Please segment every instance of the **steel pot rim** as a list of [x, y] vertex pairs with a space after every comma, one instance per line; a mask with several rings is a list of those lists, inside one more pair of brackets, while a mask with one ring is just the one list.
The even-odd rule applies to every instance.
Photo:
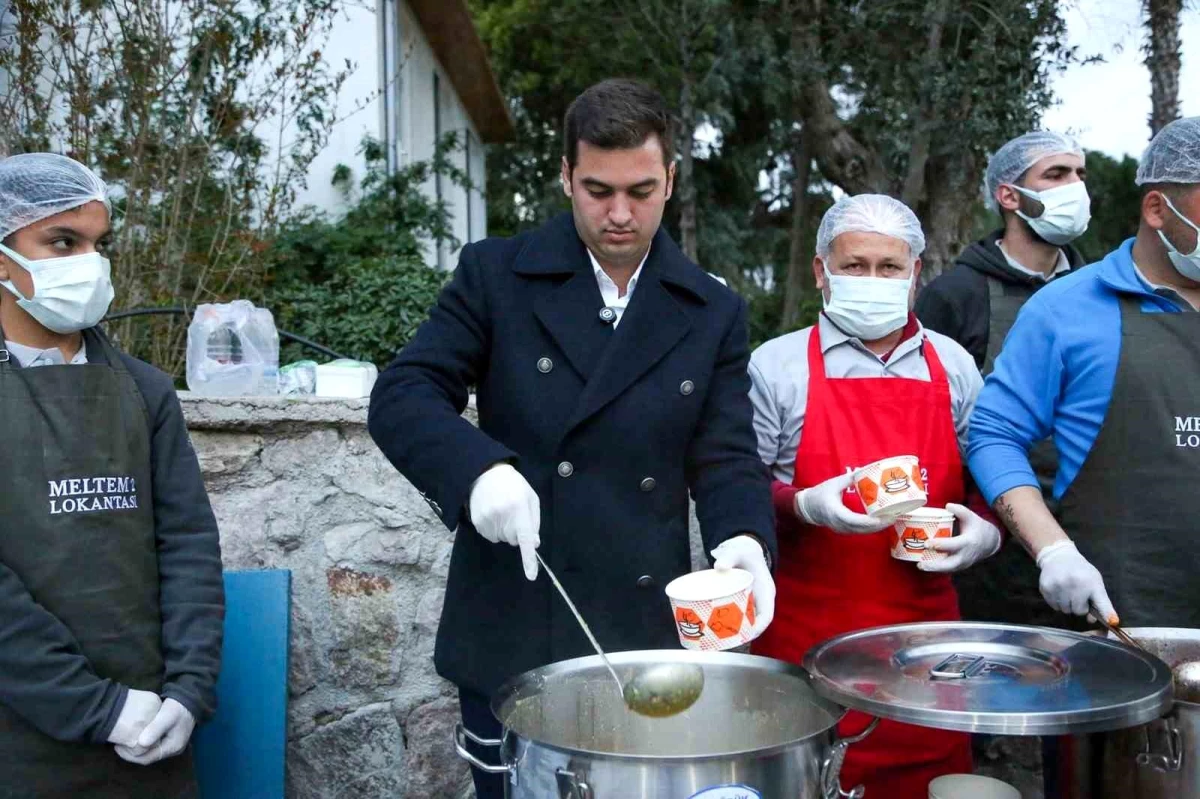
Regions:
[[769, 746], [712, 753], [677, 755], [649, 755], [607, 752], [555, 744], [510, 728], [501, 716], [501, 707], [523, 687], [543, 678], [569, 673], [590, 667], [604, 668], [598, 655], [586, 656], [557, 662], [525, 672], [505, 682], [495, 694], [490, 704], [492, 715], [502, 724], [504, 741], [513, 736], [559, 753], [626, 762], [676, 764], [686, 762], [708, 762], [740, 757], [769, 757], [810, 742], [814, 739], [827, 734], [831, 736], [828, 746], [832, 746], [837, 726], [850, 711], [816, 693], [808, 672], [798, 665], [760, 656], [726, 652], [702, 652], [687, 650], [634, 650], [607, 654], [614, 667], [651, 662], [681, 662], [686, 663], [754, 666], [764, 671], [789, 675], [801, 680], [809, 692], [813, 705], [829, 713], [832, 719], [829, 725], [800, 737]]

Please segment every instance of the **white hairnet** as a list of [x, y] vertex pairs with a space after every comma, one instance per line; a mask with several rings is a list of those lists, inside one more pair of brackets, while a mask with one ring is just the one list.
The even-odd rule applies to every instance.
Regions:
[[1200, 116], [1175, 120], [1160, 130], [1150, 143], [1142, 156], [1136, 175], [1135, 183], [1139, 185], [1161, 183], [1200, 183]]
[[1084, 153], [1076, 141], [1070, 136], [1047, 131], [1034, 131], [1010, 140], [989, 158], [984, 184], [985, 202], [990, 210], [997, 211], [996, 191], [1000, 185], [1014, 183], [1039, 160], [1048, 156], [1069, 153], [1084, 157]]
[[877, 194], [862, 194], [852, 196], [846, 195], [828, 209], [821, 221], [817, 234], [816, 250], [819, 257], [828, 258], [833, 240], [842, 233], [853, 232], [877, 233], [903, 240], [909, 246], [912, 258], [918, 258], [925, 248], [925, 240], [919, 219], [905, 204], [889, 196]]
[[93, 171], [71, 158], [51, 153], [31, 153], [14, 155], [0, 160], [0, 242], [12, 233], [53, 215], [76, 208], [92, 201], [102, 201], [111, 213], [111, 207], [106, 196], [106, 185]]

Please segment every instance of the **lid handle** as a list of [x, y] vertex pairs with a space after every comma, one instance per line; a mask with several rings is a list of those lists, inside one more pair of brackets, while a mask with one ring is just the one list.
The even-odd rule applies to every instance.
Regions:
[[955, 653], [939, 663], [930, 670], [930, 678], [934, 680], [961, 679], [966, 679], [974, 676], [982, 669], [986, 662], [985, 657], [960, 654]]

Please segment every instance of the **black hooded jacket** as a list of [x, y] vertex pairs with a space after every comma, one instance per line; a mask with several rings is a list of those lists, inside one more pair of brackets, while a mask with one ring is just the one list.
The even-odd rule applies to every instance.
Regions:
[[[968, 246], [960, 255], [953, 266], [926, 285], [917, 298], [914, 312], [924, 326], [955, 340], [971, 354], [980, 368], [984, 366], [988, 345], [990, 314], [988, 277], [992, 277], [1004, 283], [1039, 287], [1044, 283], [1041, 279], [1018, 271], [1009, 264], [997, 243], [1004, 231], [998, 230]], [[1072, 270], [1085, 264], [1081, 254], [1069, 244], [1063, 247]]]

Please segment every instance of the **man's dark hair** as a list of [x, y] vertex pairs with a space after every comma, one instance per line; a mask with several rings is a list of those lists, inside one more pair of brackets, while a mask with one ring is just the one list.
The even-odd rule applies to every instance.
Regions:
[[1152, 191], [1157, 191], [1162, 193], [1168, 197], [1173, 203], [1177, 203], [1181, 201], [1192, 191], [1200, 187], [1200, 183], [1150, 183], [1141, 185], [1141, 197], [1144, 197]]
[[572, 102], [564, 117], [564, 155], [572, 171], [577, 163], [579, 141], [585, 141], [594, 146], [604, 149], [632, 149], [640, 146], [652, 135], [657, 136], [663, 152], [664, 164], [669, 165], [674, 159], [674, 124], [664, 99], [660, 93], [644, 83], [628, 79], [608, 79], [589, 87]]

